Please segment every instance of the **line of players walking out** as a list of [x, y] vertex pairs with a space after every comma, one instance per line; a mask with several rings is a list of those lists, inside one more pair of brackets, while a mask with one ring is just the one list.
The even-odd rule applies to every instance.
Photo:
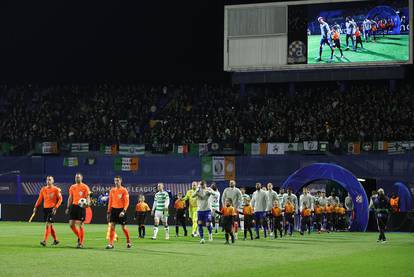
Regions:
[[[383, 19], [376, 21], [366, 18], [364, 20], [359, 26], [349, 15], [345, 20], [345, 31], [346, 37], [345, 41], [346, 45], [346, 50], [350, 49], [349, 41], [351, 41], [353, 51], [358, 51], [358, 44], [362, 50], [363, 48], [363, 37], [366, 43], [370, 42], [372, 38], [375, 43], [377, 40], [377, 34], [380, 33], [384, 36], [390, 32], [394, 27], [394, 22], [391, 18], [387, 20]], [[340, 25], [335, 22], [331, 28], [323, 17], [318, 17], [318, 21], [320, 25], [321, 38], [320, 42], [319, 55], [316, 61], [322, 61], [322, 53], [325, 43], [331, 50], [330, 62], [332, 62], [335, 50], [336, 47], [340, 53], [339, 59], [344, 59], [343, 51], [341, 47], [341, 41], [340, 36], [343, 30], [341, 29]]]
[[[281, 188], [278, 194], [273, 188], [272, 182], [265, 187], [260, 183], [256, 183], [256, 189], [252, 195], [247, 195], [245, 188], [237, 189], [235, 180], [231, 180], [221, 195], [215, 183], [211, 183], [210, 188], [205, 181], [194, 181], [184, 196], [179, 192], [173, 206], [175, 211], [175, 235], [179, 237], [179, 228], [183, 227], [184, 237], [188, 234], [186, 225], [188, 208], [188, 216], [192, 221], [192, 237], [200, 237], [200, 243], [205, 244], [204, 228], [206, 227], [209, 241], [213, 241], [213, 232], [225, 231], [225, 244], [234, 243], [238, 238], [239, 226], [243, 235], [243, 240], [252, 239], [260, 239], [262, 232], [264, 238], [269, 237], [273, 239], [293, 234], [294, 230], [298, 230], [302, 236], [307, 231], [309, 235], [312, 229], [320, 233], [324, 231], [329, 232], [334, 231], [347, 230], [352, 222], [354, 208], [352, 200], [349, 194], [345, 199], [345, 208], [338, 197], [333, 193], [328, 198], [323, 191], [311, 196], [306, 186], [299, 198], [288, 188], [286, 192]], [[144, 195], [139, 196], [139, 201], [136, 206], [134, 218], [138, 225], [138, 238], [146, 238], [145, 222], [148, 214], [154, 217], [154, 225], [151, 239], [156, 240], [160, 224], [164, 227], [166, 240], [170, 239], [169, 220], [170, 195], [164, 188], [164, 184], [159, 182], [151, 209], [145, 201]], [[115, 231], [116, 225], [120, 225], [125, 236], [127, 249], [132, 247], [130, 233], [127, 227], [127, 211], [130, 203], [128, 190], [122, 186], [122, 178], [118, 175], [114, 180], [114, 185], [108, 194], [107, 205], [107, 216], [108, 226], [107, 231], [108, 249], [113, 249], [117, 235]], [[70, 187], [66, 212], [69, 216], [69, 225], [77, 239], [77, 248], [82, 248], [85, 240], [85, 210], [91, 203], [89, 187], [83, 183], [83, 175], [79, 173], [75, 177], [75, 183]], [[41, 190], [33, 212], [43, 203], [44, 219], [46, 223], [44, 238], [40, 245], [46, 246], [49, 235], [53, 236], [53, 245], [59, 244], [53, 224], [56, 211], [62, 203], [62, 197], [59, 188], [54, 185], [54, 180], [52, 176], [48, 176], [46, 180], [47, 184]]]

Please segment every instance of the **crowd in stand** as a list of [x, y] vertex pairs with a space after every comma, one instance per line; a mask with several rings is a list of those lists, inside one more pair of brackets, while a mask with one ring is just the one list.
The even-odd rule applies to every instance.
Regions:
[[342, 90], [335, 84], [300, 86], [290, 90], [285, 86], [273, 87], [249, 86], [242, 91], [237, 87], [210, 85], [191, 86], [187, 85], [164, 86], [160, 85], [59, 85], [44, 87], [31, 85], [13, 86], [1, 85], [0, 90], [0, 142], [7, 142], [24, 151], [32, 149], [36, 141], [108, 143], [168, 143], [229, 142], [292, 142], [306, 140], [327, 140], [333, 143], [349, 140], [397, 140], [412, 139], [414, 135], [414, 102], [412, 98], [413, 89], [408, 86], [403, 86], [391, 92], [382, 84], [356, 83]]

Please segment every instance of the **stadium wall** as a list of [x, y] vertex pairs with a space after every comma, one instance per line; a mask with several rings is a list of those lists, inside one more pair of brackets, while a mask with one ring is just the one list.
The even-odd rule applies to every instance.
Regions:
[[[137, 201], [135, 195], [142, 193], [151, 198], [154, 193], [156, 182], [166, 182], [168, 188], [173, 194], [178, 191], [185, 191], [190, 185], [191, 180], [201, 180], [201, 158], [190, 156], [140, 156], [138, 170], [134, 172], [114, 171], [114, 156], [96, 156], [96, 161], [94, 165], [89, 165], [83, 161], [87, 158], [79, 157], [79, 164], [75, 167], [65, 167], [63, 161], [64, 157], [59, 156], [15, 157], [0, 157], [0, 176], [0, 195], [0, 203], [25, 203], [32, 202], [37, 195], [46, 175], [53, 175], [57, 184], [62, 185], [62, 193], [67, 195], [67, 186], [73, 182], [74, 174], [78, 172], [84, 173], [85, 183], [95, 185], [92, 189], [98, 194], [112, 183], [114, 175], [122, 175], [125, 184], [133, 185], [134, 193], [133, 201]], [[244, 156], [236, 157], [236, 179], [239, 186], [254, 186], [255, 182], [272, 182], [279, 187], [287, 177], [298, 169], [314, 163], [334, 163], [346, 168], [359, 178], [369, 178], [376, 179], [378, 186], [384, 187], [386, 191], [393, 191], [395, 182], [399, 181], [408, 184], [414, 184], [414, 155], [410, 154], [393, 155], [379, 154], [343, 155], [339, 156], [331, 155], [296, 155], [257, 156]], [[23, 185], [21, 198], [15, 197], [19, 189], [17, 175], [19, 175]], [[223, 189], [228, 184], [224, 181], [218, 181], [219, 189]]]

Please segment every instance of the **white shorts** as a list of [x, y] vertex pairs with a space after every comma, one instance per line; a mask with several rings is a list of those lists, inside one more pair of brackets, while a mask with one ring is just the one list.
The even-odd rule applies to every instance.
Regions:
[[161, 211], [155, 211], [154, 218], [154, 219], [158, 219], [160, 221], [164, 223], [166, 223], [168, 219], [168, 213], [166, 210], [165, 212]]

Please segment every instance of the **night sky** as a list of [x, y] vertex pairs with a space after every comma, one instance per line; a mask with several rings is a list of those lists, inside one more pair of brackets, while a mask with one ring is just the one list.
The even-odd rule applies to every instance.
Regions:
[[221, 79], [226, 77], [222, 71], [223, 25], [224, 5], [223, 1], [200, 0], [194, 1], [157, 1], [151, 0], [123, 1], [46, 1], [0, 1], [0, 81], [83, 81], [118, 80], [122, 81], [133, 80], [171, 80], [182, 79], [186, 80]]
[[0, 82], [84, 82], [107, 81], [168, 81], [172, 82], [189, 81], [229, 81], [229, 75], [223, 72], [223, 37], [224, 5], [242, 3], [272, 1], [212, 0], [173, 1], [138, 0], [132, 1], [98, 1], [94, 0], [72, 1], [57, 0], [53, 1], [14, 0], [9, 1], [2, 0], [0, 4]]

